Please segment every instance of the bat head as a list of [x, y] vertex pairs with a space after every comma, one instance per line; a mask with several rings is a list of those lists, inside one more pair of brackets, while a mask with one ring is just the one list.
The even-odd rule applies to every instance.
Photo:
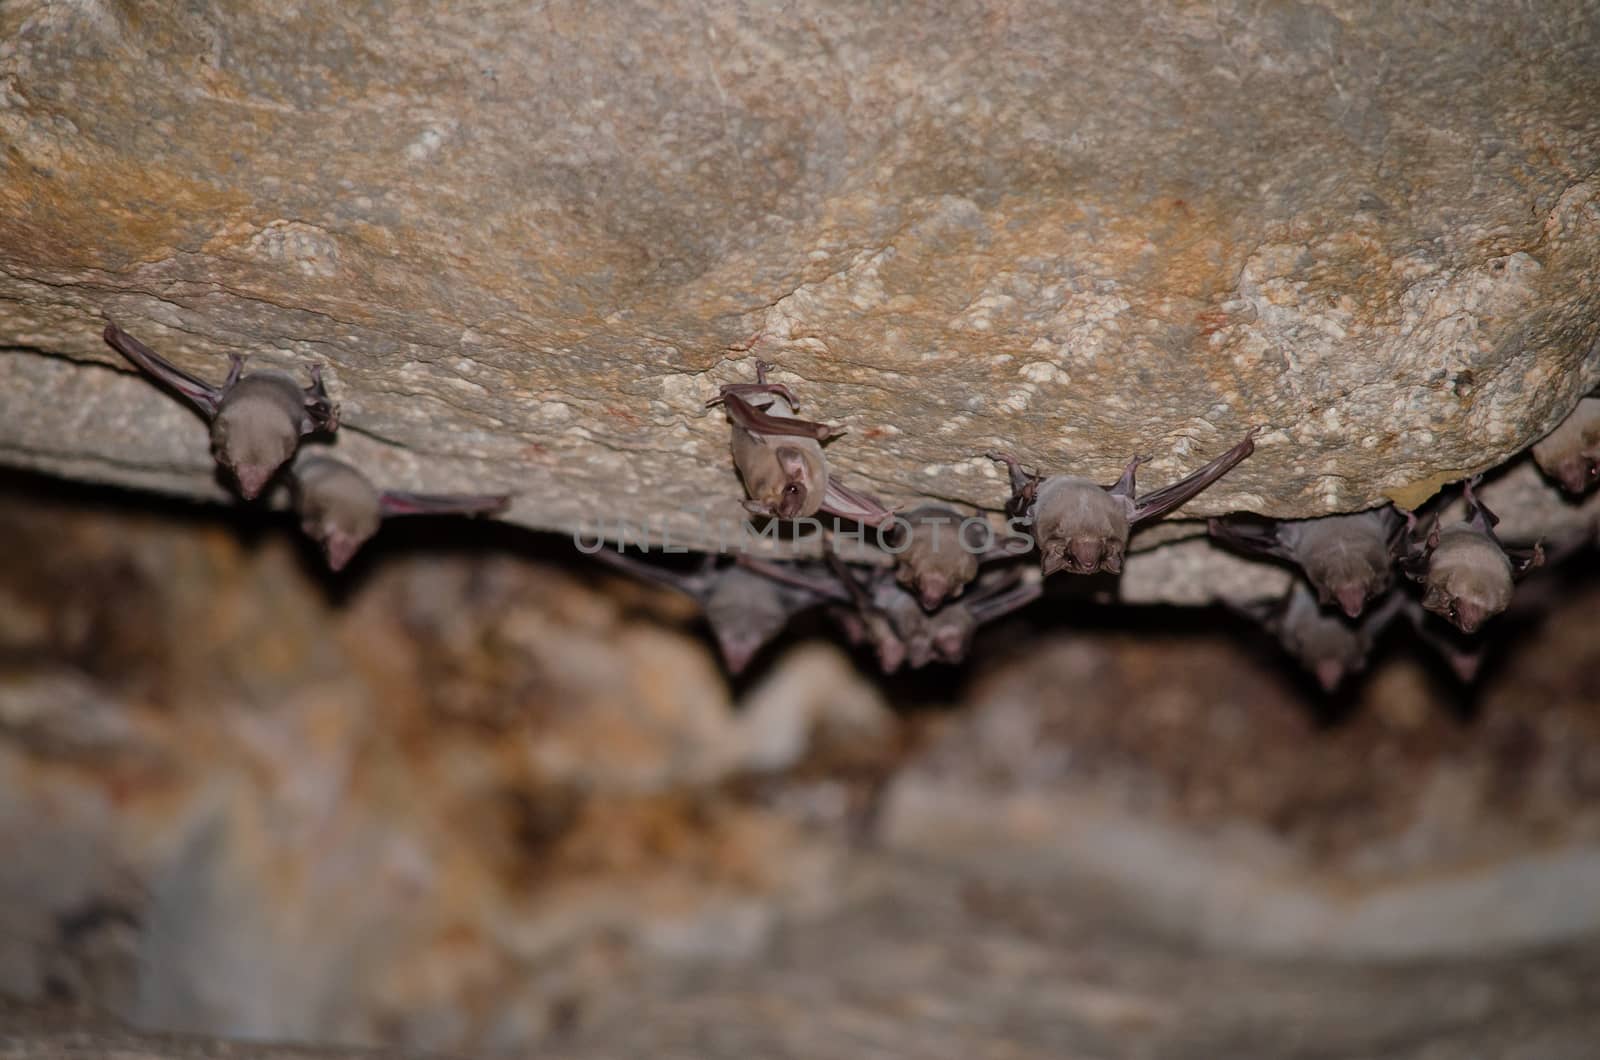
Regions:
[[242, 399], [225, 402], [212, 424], [212, 446], [216, 458], [233, 475], [243, 496], [248, 500], [257, 497], [280, 466], [294, 454], [300, 437], [298, 425], [278, 403], [248, 395]]
[[932, 505], [912, 510], [904, 516], [909, 532], [902, 535], [896, 569], [896, 581], [915, 595], [925, 611], [932, 612], [945, 600], [959, 595], [977, 575], [980, 565], [979, 556], [992, 542], [992, 535], [984, 533], [987, 526], [948, 507]]
[[1331, 596], [1332, 600], [1326, 600], [1322, 602], [1336, 602], [1345, 615], [1353, 619], [1359, 617], [1369, 597], [1368, 585], [1352, 582], [1344, 582], [1330, 587], [1326, 595]]
[[825, 483], [817, 480], [826, 477], [825, 465], [821, 464], [820, 448], [812, 453], [815, 443], [807, 447], [785, 445], [778, 448], [775, 455], [783, 480], [771, 505], [777, 517], [788, 519], [815, 514], [821, 504]]
[[941, 610], [936, 618], [932, 638], [933, 651], [937, 658], [946, 663], [957, 664], [965, 658], [977, 628], [977, 621], [966, 607], [959, 605], [952, 605]]
[[907, 661], [909, 652], [906, 644], [893, 635], [879, 637], [875, 644], [876, 652], [882, 672], [889, 675], [895, 672]]
[[1512, 565], [1501, 546], [1490, 536], [1463, 523], [1451, 526], [1440, 536], [1441, 544], [1429, 559], [1422, 604], [1425, 609], [1446, 619], [1463, 632], [1473, 634], [1490, 618], [1505, 610], [1510, 603], [1514, 584]]
[[1455, 595], [1443, 586], [1430, 585], [1423, 598], [1423, 608], [1446, 619], [1463, 632], [1469, 634], [1476, 633], [1486, 620], [1503, 609], [1495, 607], [1480, 595]]
[[1296, 583], [1278, 615], [1270, 621], [1283, 647], [1313, 675], [1324, 692], [1332, 693], [1349, 677], [1365, 668], [1372, 641], [1366, 629], [1320, 607], [1311, 591], [1300, 583]]
[[791, 519], [800, 516], [805, 509], [808, 493], [805, 484], [800, 476], [791, 479], [781, 488], [777, 502], [773, 507], [775, 513], [779, 518]]
[[1116, 573], [1121, 572], [1130, 526], [1128, 501], [1089, 480], [1077, 477], [1059, 476], [1047, 479], [1040, 485], [1034, 510], [1034, 531], [1040, 549], [1042, 570], [1046, 577], [1062, 569], [1075, 574]]
[[1123, 563], [1125, 547], [1124, 541], [1114, 538], [1085, 535], [1065, 539], [1059, 538], [1048, 538], [1041, 547], [1041, 568], [1045, 577], [1062, 570], [1077, 574], [1094, 574], [1098, 572], [1120, 573]]
[[1562, 460], [1549, 469], [1551, 473], [1563, 490], [1570, 494], [1579, 495], [1586, 493], [1600, 481], [1600, 451], [1576, 453]]

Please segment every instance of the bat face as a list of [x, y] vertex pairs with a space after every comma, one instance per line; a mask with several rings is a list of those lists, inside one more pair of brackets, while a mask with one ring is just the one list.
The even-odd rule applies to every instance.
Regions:
[[1277, 619], [1275, 631], [1284, 649], [1313, 674], [1324, 691], [1332, 693], [1346, 678], [1365, 669], [1373, 638], [1368, 629], [1323, 610], [1308, 589], [1296, 582], [1282, 615]]
[[1282, 533], [1289, 553], [1301, 566], [1323, 605], [1336, 604], [1350, 618], [1358, 618], [1368, 601], [1387, 591], [1393, 579], [1393, 564], [1385, 519], [1377, 513], [1364, 512], [1351, 515], [1339, 515], [1285, 524]]
[[821, 508], [827, 483], [827, 466], [819, 443], [813, 438], [798, 436], [770, 436], [760, 435], [736, 426], [733, 432], [732, 449], [734, 460], [753, 504], [766, 513], [782, 518], [811, 517]]
[[1535, 462], [1568, 493], [1578, 495], [1585, 493], [1600, 482], [1600, 397], [1582, 398], [1574, 410], [1554, 431], [1532, 447]]
[[969, 608], [959, 603], [951, 602], [926, 617], [929, 628], [929, 637], [932, 657], [944, 663], [959, 664], [966, 656], [980, 624]]
[[211, 425], [212, 448], [217, 460], [232, 473], [245, 499], [255, 498], [281, 465], [292, 456], [299, 444], [303, 412], [301, 392], [289, 378], [272, 373], [258, 373], [241, 379], [223, 400]]
[[1101, 571], [1116, 573], [1121, 570], [1130, 529], [1129, 506], [1125, 499], [1115, 496], [1093, 481], [1078, 476], [1053, 476], [1039, 483], [1032, 511], [1034, 537], [1041, 553], [1041, 569], [1046, 577], [1062, 569], [1077, 574], [1091, 574]]
[[303, 532], [319, 544], [331, 570], [341, 570], [365, 542], [375, 534], [381, 522], [381, 496], [362, 473], [341, 462], [327, 458], [316, 457], [300, 461], [294, 472], [295, 503]]
[[889, 617], [881, 612], [854, 612], [842, 624], [853, 643], [870, 642], [878, 659], [881, 672], [888, 675], [896, 672], [907, 660], [908, 648], [893, 626]]
[[1513, 568], [1502, 547], [1486, 533], [1465, 522], [1441, 528], [1427, 567], [1422, 605], [1427, 610], [1447, 619], [1467, 634], [1476, 632], [1483, 622], [1506, 609], [1513, 594]]
[[735, 566], [722, 572], [704, 603], [704, 611], [729, 671], [734, 674], [740, 674], [760, 650], [786, 627], [791, 616], [798, 608], [790, 606], [785, 589], [766, 577]]
[[878, 584], [872, 593], [873, 605], [887, 620], [895, 639], [902, 648], [905, 660], [915, 669], [925, 664], [933, 658], [932, 636], [928, 617], [917, 598], [894, 582], [884, 578]]
[[1600, 445], [1595, 452], [1577, 453], [1555, 462], [1545, 469], [1567, 493], [1575, 495], [1586, 493], [1600, 480]]
[[924, 505], [903, 514], [910, 531], [897, 558], [896, 578], [900, 585], [916, 594], [923, 608], [931, 612], [948, 598], [958, 597], [978, 574], [979, 564], [978, 551], [983, 544], [970, 529], [963, 538], [961, 526], [965, 516], [954, 509], [941, 505]]

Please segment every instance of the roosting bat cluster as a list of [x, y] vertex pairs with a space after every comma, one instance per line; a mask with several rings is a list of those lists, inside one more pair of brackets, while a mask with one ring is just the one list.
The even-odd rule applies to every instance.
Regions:
[[[852, 643], [871, 645], [884, 672], [964, 659], [978, 627], [1046, 595], [1045, 579], [1061, 571], [1079, 575], [1120, 574], [1131, 529], [1181, 507], [1253, 453], [1259, 428], [1181, 480], [1140, 496], [1135, 473], [1146, 458], [1134, 457], [1114, 484], [1103, 486], [1079, 475], [1030, 473], [1011, 452], [987, 454], [1007, 469], [1011, 488], [1004, 541], [985, 519], [936, 503], [895, 513], [871, 495], [847, 489], [830, 470], [821, 444], [843, 432], [838, 427], [797, 418], [798, 401], [787, 387], [767, 381], [769, 366], [758, 363], [755, 384], [727, 384], [709, 404], [722, 403], [732, 423], [732, 454], [753, 514], [785, 520], [825, 512], [879, 530], [893, 562], [847, 562], [830, 547], [825, 560], [778, 563], [745, 557], [707, 557], [698, 572], [682, 573], [605, 550], [605, 561], [676, 587], [700, 601], [731, 671], [737, 672], [799, 612], [823, 606]], [[1330, 691], [1364, 667], [1367, 655], [1390, 621], [1404, 614], [1466, 681], [1475, 673], [1481, 649], [1469, 637], [1510, 605], [1514, 581], [1546, 559], [1541, 544], [1508, 548], [1493, 532], [1498, 519], [1476, 498], [1476, 478], [1462, 485], [1467, 518], [1441, 526], [1437, 506], [1423, 517], [1391, 507], [1318, 519], [1273, 521], [1242, 516], [1209, 520], [1211, 537], [1242, 552], [1288, 561], [1303, 573], [1281, 600], [1239, 608], [1260, 623]], [[1586, 399], [1565, 423], [1533, 449], [1541, 468], [1568, 492], [1581, 495], [1600, 478], [1600, 399]], [[1394, 576], [1397, 569], [1419, 589], [1414, 594]], [[1037, 552], [1037, 568], [1020, 561]]]
[[330, 568], [339, 571], [377, 530], [384, 517], [430, 513], [485, 514], [502, 512], [510, 501], [507, 495], [440, 495], [378, 490], [360, 470], [320, 450], [300, 452], [302, 438], [313, 435], [333, 436], [339, 425], [339, 410], [325, 391], [319, 365], [310, 370], [311, 384], [303, 388], [290, 376], [275, 371], [244, 372], [243, 358], [233, 354], [228, 375], [220, 387], [203, 382], [176, 367], [111, 322], [104, 330], [103, 339], [144, 373], [193, 405], [209, 421], [213, 454], [242, 497], [248, 500], [258, 497], [286, 463], [293, 505], [305, 533], [319, 545]]
[[[830, 470], [821, 443], [843, 432], [839, 427], [798, 418], [798, 400], [785, 385], [767, 382], [768, 365], [757, 363], [757, 382], [724, 385], [709, 404], [722, 404], [732, 423], [732, 455], [749, 497], [744, 508], [761, 517], [793, 519], [821, 512], [877, 529], [892, 563], [847, 562], [830, 546], [824, 560], [775, 563], [744, 556], [707, 558], [700, 570], [685, 575], [610, 551], [599, 553], [608, 562], [673, 585], [701, 602], [730, 670], [737, 672], [799, 612], [822, 605], [852, 643], [869, 645], [884, 673], [965, 659], [978, 627], [1042, 597], [1045, 579], [1061, 570], [1084, 574], [1120, 572], [1131, 528], [1180, 507], [1253, 452], [1255, 430], [1229, 450], [1180, 481], [1140, 497], [1135, 488], [1135, 471], [1144, 458], [1134, 458], [1114, 485], [1103, 487], [1081, 476], [1029, 474], [1010, 453], [990, 454], [1009, 469], [1013, 492], [1003, 541], [985, 519], [934, 503], [896, 514], [871, 495], [846, 488]], [[1037, 549], [1040, 559], [1037, 569], [1017, 561]]]
[[[776, 561], [741, 553], [708, 555], [690, 572], [602, 548], [598, 559], [687, 593], [701, 605], [730, 671], [739, 672], [801, 612], [823, 607], [852, 643], [870, 647], [884, 672], [963, 660], [979, 627], [1043, 597], [1053, 574], [1120, 574], [1132, 529], [1182, 506], [1252, 454], [1259, 428], [1179, 481], [1140, 495], [1135, 474], [1148, 457], [1131, 458], [1118, 481], [1105, 487], [1083, 476], [1031, 472], [1009, 451], [987, 454], [1007, 470], [1011, 489], [1003, 534], [982, 514], [931, 503], [896, 512], [871, 495], [848, 487], [831, 470], [822, 444], [843, 433], [841, 427], [799, 418], [799, 401], [787, 386], [767, 380], [770, 366], [757, 361], [755, 382], [723, 385], [707, 405], [722, 405], [732, 425], [732, 458], [748, 494], [744, 509], [763, 519], [795, 520], [823, 513], [874, 530], [883, 555], [846, 560], [830, 541], [823, 560]], [[1238, 607], [1260, 623], [1330, 691], [1360, 669], [1382, 631], [1402, 615], [1468, 680], [1476, 669], [1480, 649], [1471, 637], [1511, 604], [1514, 582], [1546, 559], [1540, 543], [1508, 548], [1495, 534], [1496, 517], [1477, 498], [1474, 479], [1462, 484], [1466, 518], [1441, 526], [1438, 507], [1421, 516], [1392, 507], [1314, 519], [1272, 521], [1242, 514], [1208, 521], [1211, 538], [1235, 550], [1291, 563], [1303, 575], [1280, 601]], [[359, 470], [321, 450], [300, 451], [303, 437], [336, 433], [339, 417], [316, 367], [304, 388], [286, 374], [247, 371], [237, 355], [220, 387], [189, 376], [111, 323], [104, 339], [148, 376], [193, 404], [209, 420], [214, 457], [245, 499], [258, 497], [286, 464], [292, 500], [304, 532], [319, 544], [330, 568], [340, 570], [387, 516], [428, 513], [491, 514], [505, 510], [507, 495], [435, 495], [377, 490]], [[1557, 429], [1531, 449], [1540, 468], [1571, 495], [1584, 494], [1600, 480], [1600, 397], [1588, 397]]]

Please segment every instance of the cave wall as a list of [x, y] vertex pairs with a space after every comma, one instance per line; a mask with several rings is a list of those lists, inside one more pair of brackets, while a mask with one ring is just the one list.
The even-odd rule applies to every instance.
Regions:
[[849, 481], [901, 504], [932, 496], [997, 510], [1006, 487], [984, 451], [1011, 447], [1039, 466], [1111, 478], [1133, 452], [1153, 455], [1144, 482], [1158, 486], [1264, 424], [1259, 453], [1189, 507], [1193, 515], [1240, 509], [1297, 517], [1428, 498], [1441, 484], [1504, 461], [1553, 426], [1600, 377], [1599, 42], [1590, 4], [1468, 5], [1449, 12], [1352, 4], [961, 4], [934, 12], [861, 4], [456, 6], [405, 2], [195, 5], [20, 2], [0, 11], [0, 333], [7, 383], [0, 400], [0, 460], [73, 477], [221, 498], [193, 414], [129, 374], [98, 338], [107, 314], [186, 368], [215, 379], [233, 351], [279, 367], [323, 363], [345, 414], [340, 449], [399, 486], [516, 491], [514, 522], [564, 532], [618, 517], [708, 543], [693, 508], [736, 519], [741, 491], [727, 456], [727, 421], [703, 402], [765, 357], [817, 415], [851, 428], [830, 450]]

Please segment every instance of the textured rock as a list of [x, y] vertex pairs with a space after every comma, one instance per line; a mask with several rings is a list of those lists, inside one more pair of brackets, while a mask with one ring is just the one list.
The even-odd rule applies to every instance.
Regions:
[[1159, 484], [1223, 448], [1253, 423], [1269, 425], [1256, 456], [1191, 508], [1303, 516], [1429, 496], [1438, 484], [1501, 461], [1550, 429], [1600, 376], [1600, 113], [1600, 48], [1591, 4], [1478, 5], [1435, 14], [1357, 4], [1060, 4], [864, 10], [852, 2], [777, 10], [721, 6], [342, 4], [183, 6], [19, 1], [0, 11], [0, 342], [7, 343], [0, 460], [88, 478], [218, 497], [196, 419], [159, 392], [113, 371], [97, 332], [106, 312], [186, 367], [216, 376], [232, 350], [275, 364], [324, 361], [346, 415], [340, 447], [402, 485], [519, 491], [514, 521], [562, 531], [618, 515], [706, 542], [689, 507], [738, 512], [722, 414], [701, 407], [718, 383], [748, 377], [756, 355], [778, 362], [811, 410], [851, 426], [831, 451], [856, 482], [899, 502], [934, 496], [998, 508], [1005, 488], [980, 453], [1003, 444], [1047, 467], [1110, 477], [1131, 452], [1154, 454], [1145, 482]]

